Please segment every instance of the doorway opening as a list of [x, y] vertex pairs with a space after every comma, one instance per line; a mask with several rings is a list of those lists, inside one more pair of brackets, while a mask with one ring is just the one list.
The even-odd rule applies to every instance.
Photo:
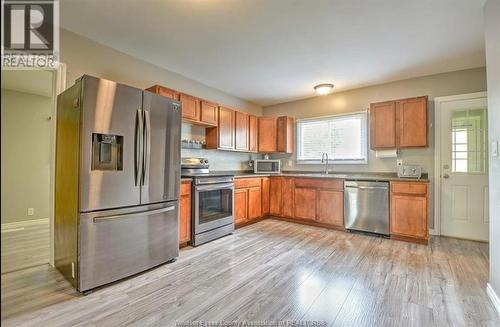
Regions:
[[56, 96], [64, 86], [62, 76], [64, 69], [63, 65], [57, 70], [22, 70], [2, 71], [1, 88], [1, 244], [1, 273], [3, 274], [53, 262], [52, 214], [53, 210], [53, 181], [55, 126], [55, 114]]
[[436, 196], [435, 203], [435, 229], [440, 235], [487, 242], [489, 237], [488, 184], [488, 131], [487, 99], [485, 91], [478, 93], [436, 98], [435, 103], [435, 172], [436, 176], [435, 183]]

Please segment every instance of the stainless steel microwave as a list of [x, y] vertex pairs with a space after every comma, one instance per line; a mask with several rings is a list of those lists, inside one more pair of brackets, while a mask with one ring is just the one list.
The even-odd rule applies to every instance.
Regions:
[[280, 160], [259, 159], [253, 161], [254, 171], [254, 173], [279, 173], [281, 172], [280, 168]]

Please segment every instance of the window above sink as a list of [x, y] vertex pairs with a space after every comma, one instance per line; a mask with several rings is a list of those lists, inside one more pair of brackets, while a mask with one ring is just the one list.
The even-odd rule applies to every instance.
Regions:
[[327, 153], [331, 163], [336, 164], [366, 164], [368, 156], [367, 121], [367, 111], [333, 116], [297, 120], [297, 161], [301, 164], [320, 164], [322, 153]]

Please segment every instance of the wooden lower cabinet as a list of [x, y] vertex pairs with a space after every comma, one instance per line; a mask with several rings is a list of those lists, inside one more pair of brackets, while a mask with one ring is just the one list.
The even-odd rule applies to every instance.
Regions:
[[390, 232], [392, 238], [407, 240], [422, 243], [427, 243], [428, 239], [428, 187], [427, 183], [406, 182], [391, 182], [390, 215]]
[[344, 227], [344, 192], [339, 190], [333, 190], [319, 189], [317, 195], [317, 214], [316, 218], [317, 222], [334, 226], [339, 227]]
[[261, 179], [261, 181], [262, 209], [262, 216], [264, 216], [269, 215], [270, 211], [270, 179], [269, 177], [265, 177]]
[[240, 225], [261, 218], [263, 215], [262, 202], [262, 182], [261, 178], [243, 178], [239, 179], [236, 179], [235, 183], [234, 200], [234, 220], [236, 225]]
[[297, 188], [297, 186], [294, 190], [294, 196], [295, 200], [294, 213], [293, 218], [305, 219], [314, 220], [316, 217], [316, 195], [317, 191], [313, 188]]
[[246, 222], [248, 219], [248, 189], [235, 189], [234, 192], [234, 223], [236, 224], [240, 224]]
[[283, 177], [270, 177], [271, 188], [270, 197], [270, 214], [274, 216], [295, 219], [340, 228], [344, 228], [344, 206], [343, 181], [336, 179], [285, 178]]
[[182, 181], [180, 190], [179, 211], [179, 244], [184, 245], [188, 243], [191, 239], [191, 181]]

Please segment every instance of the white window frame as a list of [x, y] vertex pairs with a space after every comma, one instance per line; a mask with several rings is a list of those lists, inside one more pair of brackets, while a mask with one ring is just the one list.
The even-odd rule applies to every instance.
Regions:
[[368, 111], [351, 112], [350, 113], [327, 116], [315, 117], [313, 118], [297, 119], [296, 130], [296, 164], [321, 164], [321, 159], [300, 159], [301, 155], [301, 144], [300, 133], [299, 128], [300, 122], [317, 121], [329, 120], [341, 117], [358, 116], [362, 115], [363, 116], [365, 132], [364, 139], [364, 159], [354, 160], [356, 159], [337, 159], [329, 158], [329, 162], [333, 164], [368, 164], [368, 150], [369, 146], [368, 141], [368, 136], [369, 132], [368, 127]]

